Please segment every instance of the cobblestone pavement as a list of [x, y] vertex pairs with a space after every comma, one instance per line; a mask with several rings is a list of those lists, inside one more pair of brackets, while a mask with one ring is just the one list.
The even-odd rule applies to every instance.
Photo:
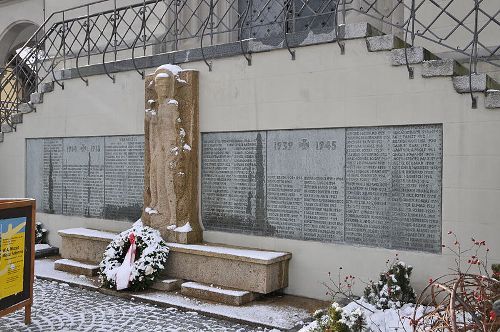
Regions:
[[24, 314], [24, 309], [0, 319], [0, 332], [15, 331], [93, 331], [97, 332], [126, 331], [235, 331], [241, 332], [252, 331], [266, 331], [265, 329], [253, 327], [200, 315], [195, 312], [185, 312], [172, 308], [165, 308], [106, 295], [98, 292], [71, 287], [67, 284], [40, 280], [36, 280], [34, 288], [34, 302], [31, 325], [27, 327], [23, 324]]

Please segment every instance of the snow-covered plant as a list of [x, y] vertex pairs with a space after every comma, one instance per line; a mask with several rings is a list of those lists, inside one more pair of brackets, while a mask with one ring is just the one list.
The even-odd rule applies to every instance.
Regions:
[[130, 246], [129, 234], [134, 233], [137, 248], [135, 257], [136, 257], [131, 273], [129, 289], [134, 291], [147, 289], [156, 279], [164, 268], [168, 257], [169, 249], [158, 231], [148, 226], [144, 226], [141, 220], [138, 220], [132, 228], [121, 233], [108, 245], [103, 255], [103, 259], [99, 265], [99, 278], [103, 287], [110, 288], [116, 288], [116, 274], [117, 270], [121, 265]]
[[410, 303], [415, 303], [416, 295], [410, 283], [410, 277], [413, 269], [412, 265], [408, 265], [401, 261], [396, 257], [391, 263], [388, 259], [386, 263], [388, 267], [386, 271], [380, 274], [378, 282], [371, 281], [364, 291], [364, 296], [368, 303], [375, 305], [379, 309], [400, 308], [403, 304]]
[[366, 325], [364, 314], [361, 309], [359, 309], [346, 313], [338, 303], [334, 302], [327, 310], [317, 310], [313, 315], [317, 322], [314, 332], [362, 332]]
[[35, 235], [35, 243], [38, 244], [44, 243], [47, 241], [45, 240], [47, 233], [47, 229], [43, 228], [43, 224], [40, 222], [36, 222]]

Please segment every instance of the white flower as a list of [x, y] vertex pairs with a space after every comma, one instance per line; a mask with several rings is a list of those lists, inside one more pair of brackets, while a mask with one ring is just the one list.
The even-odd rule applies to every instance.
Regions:
[[148, 265], [145, 270], [145, 274], [148, 275], [152, 274], [154, 271], [154, 269], [149, 265]]

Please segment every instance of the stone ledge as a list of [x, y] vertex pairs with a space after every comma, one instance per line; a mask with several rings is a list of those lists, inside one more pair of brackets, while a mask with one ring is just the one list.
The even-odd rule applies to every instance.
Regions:
[[43, 103], [43, 93], [32, 93], [30, 96], [30, 100], [31, 104], [39, 104]]
[[453, 77], [453, 84], [456, 91], [460, 93], [469, 93], [472, 87], [472, 92], [484, 92], [490, 89], [496, 89], [500, 88], [500, 85], [492, 79], [492, 78], [485, 74], [472, 74], [470, 78], [468, 75]]
[[40, 91], [41, 93], [45, 93], [52, 92], [54, 89], [54, 82], [45, 82], [47, 83], [42, 83], [40, 87]]
[[57, 232], [61, 236], [62, 242], [60, 250], [62, 258], [95, 263], [101, 262], [103, 254], [107, 246], [114, 238], [117, 234], [112, 233], [83, 228], [74, 228], [72, 229], [61, 230]]
[[96, 276], [99, 269], [100, 268], [96, 265], [85, 263], [69, 259], [59, 259], [54, 262], [54, 269], [56, 270], [68, 272], [73, 274], [89, 276]]
[[204, 244], [187, 245], [175, 243], [167, 243], [171, 251], [187, 253], [210, 257], [217, 257], [231, 260], [235, 260], [266, 265], [270, 265], [279, 262], [291, 259], [291, 253], [269, 251], [230, 246], [219, 244], [204, 243]]
[[181, 294], [186, 296], [199, 298], [215, 302], [238, 306], [245, 304], [252, 301], [256, 299], [257, 295], [251, 292], [223, 288], [212, 285], [208, 285], [200, 283], [192, 282], [186, 282], [181, 285]]
[[160, 279], [152, 284], [151, 288], [157, 290], [169, 292], [177, 290], [181, 288], [181, 284], [183, 284], [185, 280], [177, 279]]
[[169, 277], [194, 281], [202, 283], [219, 285], [225, 287], [243, 290], [257, 293], [266, 294], [288, 287], [288, 267], [291, 254], [270, 252], [232, 247], [223, 247], [219, 245], [182, 245], [169, 243], [170, 251], [164, 273]]
[[36, 108], [29, 103], [23, 103], [18, 106], [19, 113], [20, 112], [24, 114], [27, 114], [33, 112], [35, 109]]
[[13, 128], [8, 124], [6, 123], [2, 123], [0, 128], [0, 132], [5, 133], [9, 133], [13, 131]]
[[4, 138], [4, 133], [2, 132], [0, 132], [0, 143], [3, 142]]
[[[395, 49], [391, 51], [391, 65], [396, 66], [406, 65], [407, 62], [406, 57], [408, 58], [408, 64], [418, 64], [424, 61], [433, 60], [438, 60], [439, 58], [435, 55], [426, 49], [422, 47], [412, 47], [408, 48]], [[406, 49], [406, 55], [404, 54]]]
[[394, 49], [403, 48], [405, 44], [404, 41], [397, 37], [392, 34], [388, 34], [390, 35], [386, 35], [369, 37], [366, 40], [367, 44], [367, 48], [369, 52], [390, 51]]
[[12, 124], [19, 124], [23, 123], [23, 113], [16, 113], [11, 115], [11, 120]]
[[364, 38], [374, 36], [379, 36], [383, 34], [367, 22], [360, 22], [358, 23], [352, 23], [344, 25], [339, 25], [339, 34], [340, 38], [345, 40], [354, 39]]
[[468, 73], [468, 70], [456, 61], [452, 59], [443, 59], [441, 60], [431, 60], [423, 62], [422, 76], [427, 78], [432, 77], [440, 77], [453, 76], [464, 75]]
[[485, 105], [485, 106], [487, 109], [491, 109], [500, 108], [500, 90], [489, 90], [486, 92]]

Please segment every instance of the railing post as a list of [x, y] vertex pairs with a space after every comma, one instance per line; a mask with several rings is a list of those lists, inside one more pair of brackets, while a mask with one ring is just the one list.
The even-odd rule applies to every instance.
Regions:
[[62, 15], [62, 20], [63, 26], [62, 28], [63, 32], [62, 36], [63, 50], [63, 69], [66, 69], [66, 43], [65, 39], [66, 35], [66, 26], [65, 17], [65, 13], [63, 10]]
[[114, 40], [114, 60], [116, 63], [117, 59], [117, 22], [118, 18], [116, 10], [117, 8], [116, 4], [116, 0], [114, 0], [114, 11], [113, 18], [114, 18], [113, 22]]
[[174, 0], [175, 2], [174, 27], [174, 50], [178, 50], [178, 11], [179, 1], [181, 0]]
[[471, 47], [471, 51], [469, 63], [469, 90], [471, 98], [472, 109], [477, 109], [477, 98], [473, 94], [472, 79], [472, 75], [477, 73], [478, 51], [478, 40], [479, 36], [478, 29], [478, 22], [479, 4], [479, 0], [474, 0], [474, 31], [472, 43]]
[[144, 0], [143, 1], [142, 19], [143, 23], [143, 54], [145, 57], [146, 53], [146, 1]]
[[88, 4], [87, 6], [87, 28], [86, 32], [87, 44], [87, 64], [90, 65], [91, 56], [90, 39], [90, 9]]

